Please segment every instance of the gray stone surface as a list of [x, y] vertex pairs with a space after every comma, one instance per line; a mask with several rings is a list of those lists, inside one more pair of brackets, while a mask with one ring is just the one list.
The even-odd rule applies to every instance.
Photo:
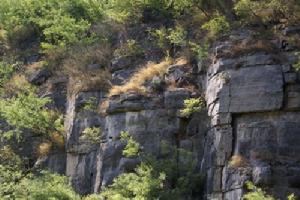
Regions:
[[273, 65], [271, 66], [261, 66], [249, 68], [243, 68], [239, 70], [231, 72], [230, 81], [230, 106], [229, 110], [231, 113], [252, 112], [263, 111], [278, 110], [282, 107], [283, 103], [283, 79], [281, 69], [281, 67], [277, 65]]
[[164, 95], [164, 106], [167, 108], [171, 108], [169, 109], [176, 108], [182, 108], [184, 100], [189, 98], [190, 96], [190, 92], [188, 90], [181, 88], [171, 91], [166, 91]]
[[135, 58], [129, 57], [116, 57], [118, 58], [114, 58], [111, 63], [110, 70], [111, 72], [115, 72], [115, 71], [128, 68], [133, 63], [133, 59]]
[[28, 75], [27, 80], [31, 83], [35, 85], [40, 85], [44, 83], [51, 75], [50, 69], [49, 71], [47, 68], [41, 68], [43, 69], [39, 69], [35, 71]]
[[298, 84], [294, 84], [290, 85], [287, 85], [286, 88], [287, 97], [286, 102], [286, 108], [291, 110], [300, 109], [300, 85]]

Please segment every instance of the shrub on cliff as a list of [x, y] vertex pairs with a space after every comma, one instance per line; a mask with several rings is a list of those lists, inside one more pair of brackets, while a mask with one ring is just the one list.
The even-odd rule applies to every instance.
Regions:
[[17, 0], [13, 1], [7, 0], [2, 0], [0, 7], [0, 27], [5, 30], [8, 40], [9, 45], [17, 46], [21, 43], [33, 37], [41, 39], [41, 45], [44, 50], [50, 50], [54, 48], [64, 48], [88, 37], [86, 33], [92, 22], [102, 17], [100, 1], [70, 0], [63, 1], [57, 0]]
[[4, 62], [0, 62], [0, 91], [2, 87], [3, 89], [4, 84], [10, 79], [14, 71], [14, 67], [12, 65], [8, 65], [10, 64]]
[[59, 116], [55, 112], [48, 110], [45, 106], [50, 102], [50, 98], [41, 98], [37, 96], [33, 91], [29, 91], [27, 92], [19, 92], [17, 95], [10, 98], [0, 99], [0, 106], [1, 108], [0, 113], [0, 117], [4, 119], [10, 125], [12, 129], [9, 131], [2, 133], [2, 137], [8, 138], [16, 137], [20, 139], [22, 135], [21, 134], [24, 129], [27, 129], [33, 132], [33, 133], [43, 135], [47, 137], [49, 136], [49, 134], [55, 131], [61, 131], [61, 126], [58, 122]]
[[121, 174], [121, 175], [114, 179], [113, 184], [107, 187], [100, 195], [102, 197], [109, 200], [126, 199], [171, 199], [184, 199], [188, 197], [197, 199], [201, 197], [201, 192], [202, 176], [196, 172], [196, 164], [194, 161], [192, 153], [182, 149], [178, 149], [173, 147], [166, 142], [162, 141], [161, 146], [161, 153], [162, 158], [160, 159], [153, 155], [150, 155], [142, 151], [139, 144], [126, 132], [123, 132], [122, 136], [123, 140], [127, 139], [127, 144], [122, 153], [126, 156], [138, 156], [142, 163], [136, 167], [134, 172]]
[[[246, 186], [249, 191], [250, 192], [246, 193], [243, 197], [243, 200], [275, 200], [275, 198], [267, 194], [263, 189], [256, 186], [251, 182], [247, 181], [249, 182], [246, 182]], [[290, 194], [287, 198], [287, 200], [296, 200], [296, 198], [294, 194]]]
[[175, 0], [171, 1], [167, 0], [113, 0], [108, 2], [104, 5], [106, 14], [111, 18], [119, 22], [124, 23], [133, 22], [137, 22], [141, 19], [143, 15], [143, 11], [146, 9], [150, 10], [155, 11], [156, 15], [158, 13], [166, 18], [170, 18], [175, 17], [181, 14], [190, 8], [194, 5], [196, 1], [184, 0]]
[[203, 98], [192, 98], [184, 100], [184, 108], [180, 110], [180, 113], [182, 117], [188, 117], [192, 115], [194, 113], [200, 112], [204, 107], [205, 106], [205, 102], [204, 102]]
[[207, 22], [202, 25], [202, 28], [208, 31], [208, 37], [213, 38], [215, 38], [221, 35], [222, 34], [227, 34], [230, 30], [230, 25], [225, 16], [218, 14], [217, 13], [214, 17]]
[[66, 177], [44, 171], [40, 173], [35, 175], [31, 174], [26, 174], [21, 171], [13, 171], [9, 168], [0, 164], [0, 199], [6, 200], [15, 199], [45, 200], [81, 200], [80, 196], [74, 192], [74, 191], [68, 183], [68, 181]]
[[259, 23], [268, 24], [273, 23], [277, 23], [281, 21], [285, 21], [285, 23], [290, 24], [297, 24], [300, 18], [300, 3], [296, 0], [267, 0], [263, 1], [245, 0], [240, 0], [234, 5], [234, 9], [237, 15], [244, 24]]

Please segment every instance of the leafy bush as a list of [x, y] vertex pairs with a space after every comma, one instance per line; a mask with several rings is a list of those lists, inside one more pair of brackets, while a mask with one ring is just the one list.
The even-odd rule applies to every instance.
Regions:
[[15, 71], [14, 66], [10, 65], [9, 64], [4, 62], [0, 62], [0, 88], [3, 88], [4, 84], [10, 79], [14, 71]]
[[68, 183], [68, 181], [66, 177], [44, 171], [32, 174], [30, 169], [24, 167], [24, 161], [17, 155], [13, 151], [10, 147], [6, 146], [0, 149], [0, 199], [3, 200], [19, 199], [42, 200], [73, 200], [80, 199], [79, 195], [77, 195]]
[[56, 113], [52, 112], [45, 108], [45, 105], [50, 102], [50, 98], [40, 98], [32, 92], [28, 93], [24, 93], [20, 92], [15, 96], [11, 98], [7, 99], [0, 99], [0, 105], [1, 109], [0, 112], [0, 116], [4, 118], [7, 122], [10, 125], [15, 129], [9, 131], [4, 134], [5, 137], [10, 138], [14, 136], [20, 138], [22, 129], [28, 129], [32, 131], [37, 134], [41, 134], [45, 136], [54, 131], [56, 131], [55, 122], [58, 117]]
[[16, 154], [10, 146], [3, 146], [0, 150], [0, 162], [1, 164], [15, 169], [21, 166], [22, 165], [22, 161], [20, 157]]
[[212, 38], [214, 38], [220, 36], [221, 34], [225, 34], [229, 32], [230, 30], [230, 25], [225, 16], [218, 14], [216, 14], [212, 19], [202, 25], [202, 28], [208, 31], [208, 36]]
[[297, 60], [295, 64], [293, 64], [293, 69], [294, 67], [295, 71], [299, 71], [300, 69], [300, 52], [296, 52], [295, 54], [297, 58]]
[[248, 193], [243, 196], [243, 199], [248, 200], [276, 200], [271, 196], [267, 195], [265, 191], [264, 192], [261, 188], [257, 188], [252, 182], [246, 182], [246, 186], [251, 192]]
[[161, 173], [157, 174], [151, 166], [142, 164], [136, 168], [135, 173], [129, 173], [123, 174], [118, 177], [114, 180], [113, 184], [101, 193], [102, 196], [110, 200], [127, 199], [132, 199], [136, 200], [143, 199], [155, 199], [159, 198], [159, 192], [161, 191], [163, 184], [164, 179], [165, 181], [165, 174]]
[[80, 135], [80, 139], [87, 140], [93, 143], [98, 143], [100, 142], [101, 130], [99, 127], [87, 127], [89, 128], [85, 128], [84, 132], [83, 130], [81, 137]]
[[236, 13], [241, 19], [241, 21], [245, 24], [258, 23], [262, 23], [266, 24], [272, 22], [278, 22], [282, 19], [286, 19], [288, 24], [295, 24], [300, 18], [299, 11], [300, 13], [300, 3], [295, 0], [288, 1], [282, 0], [268, 0], [264, 1], [244, 0], [240, 0], [235, 4], [234, 9]]
[[14, 186], [14, 190], [12, 195], [9, 196], [14, 197], [17, 199], [21, 198], [21, 199], [44, 200], [80, 200], [80, 196], [74, 192], [74, 190], [68, 184], [67, 178], [56, 174], [52, 174], [48, 172], [44, 171], [39, 174], [35, 175], [30, 174], [23, 178]]
[[[157, 159], [155, 156], [147, 154], [141, 151], [137, 142], [133, 140], [131, 136], [126, 132], [122, 132], [122, 137], [134, 144], [132, 146], [129, 142], [122, 153], [127, 156], [138, 155], [142, 162], [137, 167], [133, 173], [125, 173], [115, 178], [112, 185], [106, 188], [100, 196], [109, 200], [128, 199], [172, 199], [185, 199], [189, 197], [196, 199], [200, 198], [201, 194], [201, 188], [202, 178], [200, 174], [194, 171], [196, 164], [194, 161], [192, 153], [172, 147], [166, 143], [162, 143], [162, 148], [167, 149], [162, 155], [163, 159]], [[134, 153], [127, 154], [129, 149]]]
[[170, 43], [175, 45], [178, 46], [184, 46], [186, 43], [187, 30], [186, 32], [183, 27], [179, 26], [175, 26], [175, 28], [173, 29], [169, 29], [169, 36], [168, 34], [167, 38], [170, 42]]
[[130, 136], [128, 132], [124, 131], [122, 131], [121, 134], [121, 139], [122, 141], [126, 141], [127, 142], [126, 146], [123, 151], [123, 155], [127, 157], [139, 156], [138, 155], [140, 149], [140, 147], [139, 143], [138, 143], [134, 140], [132, 136]]
[[64, 48], [78, 42], [88, 36], [86, 34], [92, 22], [102, 17], [101, 5], [101, 1], [95, 0], [91, 1], [79, 0], [68, 0], [64, 1], [54, 0], [49, 1], [47, 0], [18, 0], [12, 1], [8, 0], [4, 0], [0, 6], [0, 10], [3, 12], [0, 15], [0, 24], [7, 33], [10, 42], [17, 41], [16, 44], [17, 44], [31, 37], [35, 34], [42, 40], [42, 46], [44, 50], [49, 50], [57, 48]]
[[[275, 198], [269, 195], [263, 190], [262, 189], [255, 186], [252, 182], [248, 181], [247, 183], [246, 181], [246, 186], [249, 191], [250, 189], [250, 192], [246, 193], [243, 197], [244, 200], [275, 200]], [[296, 200], [296, 198], [294, 194], [290, 194], [287, 198], [289, 200]]]
[[45, 19], [40, 19], [36, 20], [37, 25], [43, 29], [44, 40], [45, 41], [41, 43], [41, 47], [46, 51], [52, 50], [56, 48], [65, 48], [69, 45], [78, 43], [81, 40], [85, 37], [86, 32], [90, 26], [90, 25], [87, 21], [83, 20], [77, 21], [73, 18], [67, 15], [63, 15], [59, 13], [51, 13], [50, 15], [51, 17], [55, 16], [53, 20], [49, 20], [47, 16]]
[[164, 50], [170, 48], [168, 47], [169, 43], [168, 45], [168, 41], [167, 39], [168, 35], [167, 31], [165, 27], [163, 27], [159, 29], [155, 29], [155, 30], [150, 32], [151, 34], [155, 39], [156, 44], [159, 48], [164, 49]]
[[165, 17], [169, 18], [176, 17], [182, 14], [191, 8], [194, 4], [194, 2], [189, 0], [175, 0], [171, 2], [168, 0], [113, 0], [109, 1], [104, 5], [106, 14], [110, 17], [118, 22], [124, 23], [131, 22], [137, 22], [142, 18], [144, 9], [148, 9], [153, 10]]
[[156, 45], [161, 49], [165, 51], [168, 56], [171, 47], [182, 47], [186, 45], [187, 43], [187, 39], [186, 41], [187, 35], [187, 31], [181, 26], [178, 25], [173, 28], [171, 28], [167, 29], [163, 27], [159, 29], [156, 29], [152, 31], [150, 31], [150, 34], [154, 37]]
[[188, 117], [194, 113], [201, 111], [204, 107], [205, 105], [204, 100], [201, 98], [192, 98], [184, 100], [184, 107], [181, 111], [180, 109], [181, 116], [186, 117]]
[[0, 167], [0, 199], [7, 200], [15, 199], [15, 195], [14, 194], [16, 188], [16, 182], [20, 180], [23, 176], [23, 172], [20, 169], [9, 166], [3, 165], [1, 162]]
[[198, 60], [198, 61], [202, 61], [206, 59], [208, 56], [208, 49], [209, 47], [207, 43], [203, 45], [199, 45], [193, 42], [189, 42], [190, 50], [191, 50]]

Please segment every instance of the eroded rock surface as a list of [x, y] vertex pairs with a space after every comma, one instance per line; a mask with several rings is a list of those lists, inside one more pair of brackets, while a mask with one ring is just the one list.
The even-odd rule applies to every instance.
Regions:
[[[229, 40], [214, 47], [214, 55], [213, 62], [208, 66], [200, 65], [184, 68], [170, 67], [165, 77], [156, 77], [149, 82], [148, 95], [133, 93], [126, 93], [109, 99], [103, 91], [88, 91], [77, 94], [68, 95], [66, 107], [66, 117], [65, 124], [67, 132], [66, 151], [50, 155], [43, 163], [54, 171], [64, 172], [71, 177], [72, 184], [77, 191], [82, 194], [97, 192], [111, 183], [114, 178], [123, 172], [132, 171], [140, 161], [132, 158], [126, 158], [121, 154], [125, 144], [120, 139], [120, 131], [128, 131], [140, 144], [144, 150], [160, 156], [162, 140], [171, 145], [192, 151], [197, 164], [197, 168], [205, 177], [205, 190], [203, 199], [232, 200], [241, 199], [244, 192], [244, 184], [248, 179], [261, 186], [266, 187], [270, 193], [281, 199], [292, 193], [300, 196], [300, 146], [300, 74], [293, 70], [292, 65], [294, 61], [293, 52], [278, 49], [271, 52], [261, 51], [254, 51], [240, 55], [228, 55], [233, 45], [230, 41], [241, 42], [249, 37], [249, 33], [240, 32], [232, 36]], [[121, 85], [141, 66], [134, 66], [137, 61], [131, 58], [113, 59], [111, 68], [113, 84]], [[200, 92], [206, 99], [206, 108], [202, 112], [192, 115], [189, 119], [183, 118], [178, 114], [183, 105], [183, 100], [192, 97], [198, 97]], [[83, 131], [89, 127], [99, 127], [101, 131], [100, 142], [95, 144], [80, 139]], [[94, 99], [97, 105], [107, 101], [106, 115], [101, 115], [102, 108], [85, 109], [85, 104]], [[166, 88], [165, 83], [171, 79], [177, 81], [177, 88]], [[63, 110], [63, 99], [56, 98], [56, 102]], [[187, 87], [192, 85], [197, 88], [198, 92], [193, 92]], [[159, 89], [155, 86], [153, 82], [160, 84]], [[291, 35], [294, 30], [286, 30]], [[53, 98], [57, 97], [53, 91]], [[232, 158], [241, 159], [236, 161]]]

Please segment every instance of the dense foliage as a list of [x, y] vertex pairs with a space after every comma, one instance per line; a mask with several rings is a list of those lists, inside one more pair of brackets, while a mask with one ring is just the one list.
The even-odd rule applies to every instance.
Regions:
[[[267, 194], [263, 189], [256, 186], [251, 182], [247, 181], [249, 182], [246, 182], [246, 187], [250, 191], [243, 196], [243, 200], [275, 200], [275, 198], [270, 195]], [[296, 200], [296, 198], [294, 194], [290, 194], [287, 198], [287, 200]]]
[[7, 40], [8, 43], [14, 46], [18, 45], [33, 36], [39, 36], [41, 40], [41, 45], [43, 49], [48, 50], [56, 47], [63, 48], [67, 46], [78, 42], [83, 39], [87, 39], [87, 32], [92, 22], [100, 18], [101, 16], [101, 6], [100, 1], [92, 0], [88, 1], [82, 0], [66, 0], [62, 1], [56, 0], [8, 0], [2, 0], [0, 7], [0, 27], [5, 31]]

